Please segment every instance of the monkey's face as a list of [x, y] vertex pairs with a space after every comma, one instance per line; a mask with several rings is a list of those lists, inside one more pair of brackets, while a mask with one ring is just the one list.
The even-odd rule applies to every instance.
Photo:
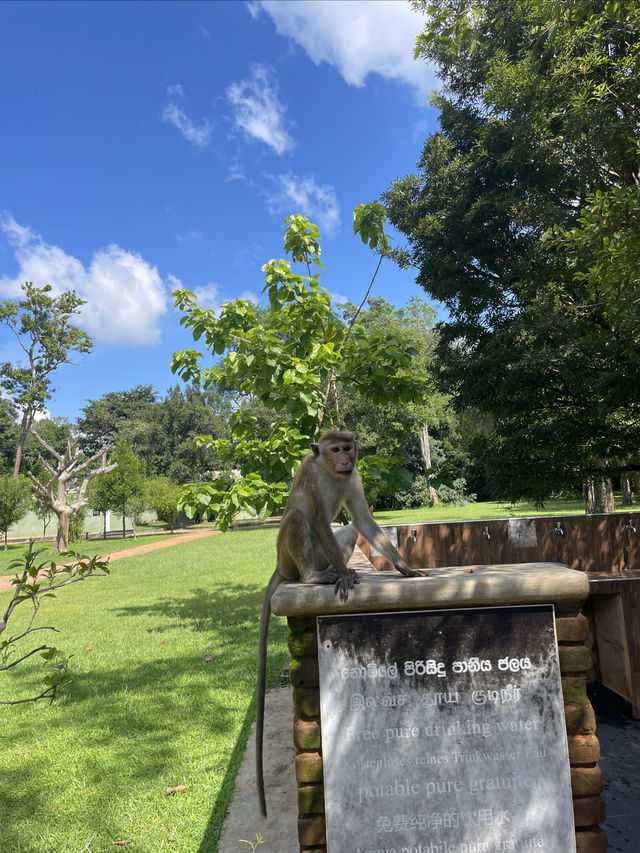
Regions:
[[332, 475], [342, 479], [348, 478], [354, 469], [356, 464], [356, 455], [355, 444], [351, 442], [332, 442], [326, 446], [326, 457], [328, 466]]

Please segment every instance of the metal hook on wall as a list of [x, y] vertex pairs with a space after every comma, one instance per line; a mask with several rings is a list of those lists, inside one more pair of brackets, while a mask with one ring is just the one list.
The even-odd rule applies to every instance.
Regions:
[[416, 529], [412, 529], [411, 534], [411, 539], [415, 544], [417, 541], [417, 531]]
[[554, 532], [558, 535], [565, 536], [565, 531], [563, 525], [561, 521], [557, 521], [555, 527]]
[[630, 518], [629, 518], [626, 525], [625, 524], [625, 529], [631, 534], [635, 534], [637, 531], [632, 519]]
[[491, 533], [488, 525], [485, 525], [483, 532], [483, 537], [490, 541], [491, 538]]

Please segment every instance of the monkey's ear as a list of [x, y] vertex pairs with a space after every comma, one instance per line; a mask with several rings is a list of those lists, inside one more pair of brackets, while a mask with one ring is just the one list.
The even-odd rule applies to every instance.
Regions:
[[317, 443], [311, 443], [310, 446], [315, 458], [319, 457], [319, 447]]

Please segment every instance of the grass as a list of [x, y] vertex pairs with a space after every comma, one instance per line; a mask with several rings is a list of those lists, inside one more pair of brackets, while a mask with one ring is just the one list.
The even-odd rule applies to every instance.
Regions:
[[[0, 850], [15, 853], [99, 853], [116, 850], [115, 841], [131, 839], [126, 851], [179, 851], [183, 853], [213, 853], [254, 714], [255, 665], [258, 615], [264, 588], [273, 567], [276, 530], [259, 530], [225, 534], [116, 562], [109, 577], [92, 579], [64, 590], [44, 602], [38, 624], [54, 625], [62, 631], [55, 640], [72, 658], [75, 680], [52, 705], [41, 703], [0, 707]], [[40, 667], [31, 661], [0, 675], [0, 699], [31, 695], [39, 689]], [[276, 684], [287, 652], [284, 621], [272, 620], [269, 683]], [[248, 814], [244, 837], [253, 837], [258, 829], [256, 815]], [[189, 790], [167, 796], [164, 788], [182, 785]], [[0, 608], [10, 594], [0, 593]]]
[[[124, 539], [99, 539], [83, 540], [69, 544], [70, 549], [83, 555], [90, 556], [112, 553], [125, 549], [164, 540], [170, 538], [172, 534], [147, 535], [138, 538], [128, 537]], [[7, 550], [0, 550], [0, 575], [14, 574], [16, 570], [10, 570], [8, 566], [10, 562], [22, 556], [29, 546], [24, 543], [8, 544]], [[40, 555], [40, 560], [49, 559], [58, 560], [59, 555], [54, 549], [54, 542], [35, 542], [34, 549], [44, 552]]]
[[[470, 503], [460, 507], [442, 504], [432, 507], [426, 507], [403, 510], [392, 510], [378, 511], [373, 514], [380, 525], [393, 523], [404, 524], [427, 522], [438, 522], [536, 516], [584, 514], [584, 504], [582, 498], [571, 499], [548, 499], [542, 507], [536, 507], [533, 503], [523, 502], [512, 504], [497, 502], [486, 502]], [[630, 507], [623, 507], [620, 496], [616, 494], [616, 511], [639, 511], [637, 503]]]

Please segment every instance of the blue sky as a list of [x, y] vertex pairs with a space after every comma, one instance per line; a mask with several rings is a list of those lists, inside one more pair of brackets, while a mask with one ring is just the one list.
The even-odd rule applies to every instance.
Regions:
[[[353, 206], [377, 198], [393, 179], [414, 170], [425, 137], [437, 127], [437, 113], [426, 101], [437, 80], [427, 64], [413, 61], [414, 40], [425, 22], [404, 0], [323, 0], [184, 2], [5, 2], [0, 7], [0, 298], [19, 299], [21, 282], [50, 283], [56, 291], [75, 289], [87, 302], [78, 323], [94, 338], [94, 353], [58, 370], [50, 414], [74, 419], [87, 399], [140, 384], [153, 384], [162, 395], [176, 380], [168, 368], [173, 351], [193, 344], [171, 307], [170, 291], [179, 285], [196, 292], [208, 308], [241, 296], [260, 300], [263, 262], [282, 255], [282, 220], [290, 213], [303, 213], [318, 224], [323, 236], [324, 286], [334, 294], [360, 302], [376, 262], [352, 232]], [[385, 263], [373, 291], [399, 306], [423, 292], [414, 284], [414, 274]], [[7, 327], [0, 327], [0, 361], [17, 360], [20, 354]]]

